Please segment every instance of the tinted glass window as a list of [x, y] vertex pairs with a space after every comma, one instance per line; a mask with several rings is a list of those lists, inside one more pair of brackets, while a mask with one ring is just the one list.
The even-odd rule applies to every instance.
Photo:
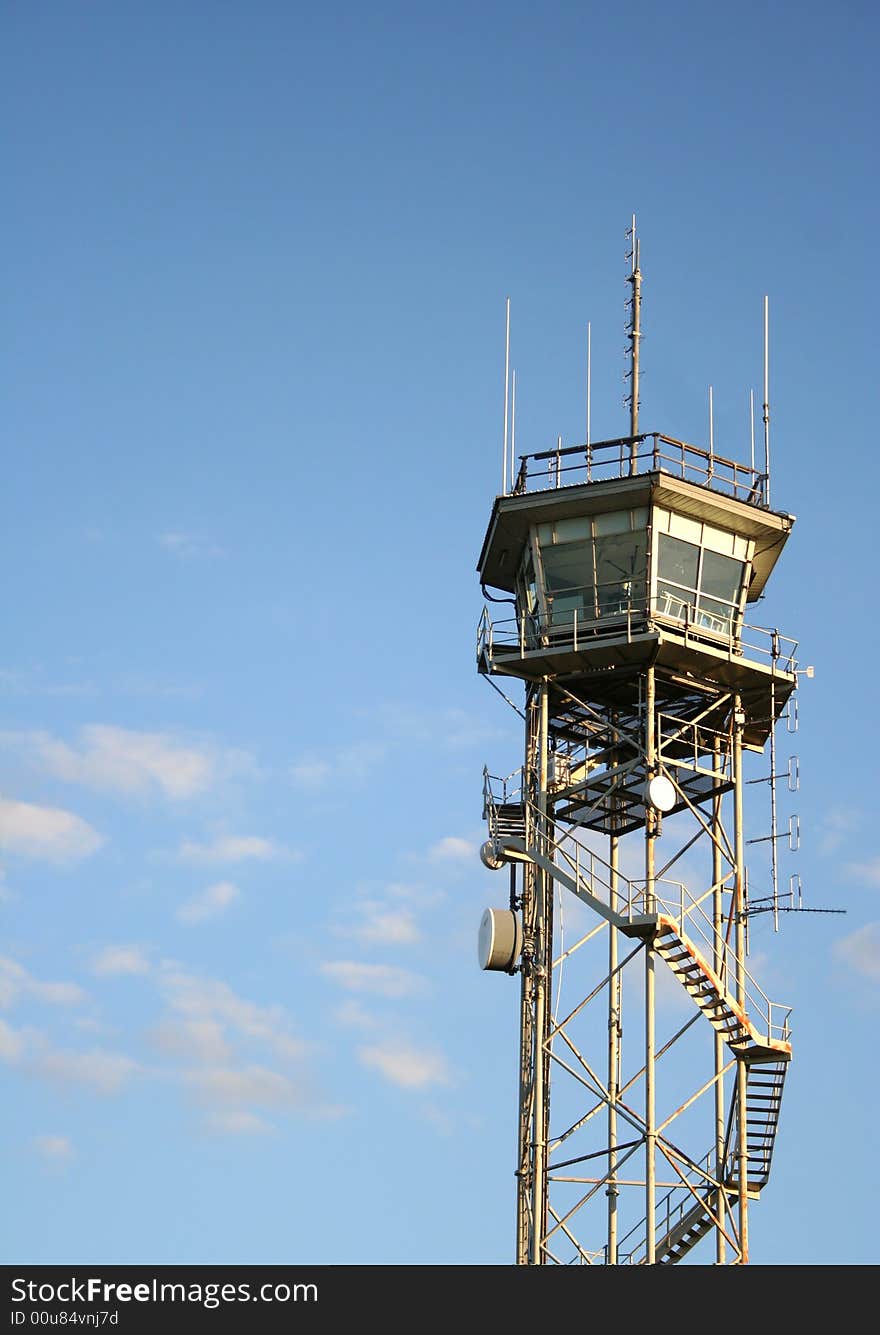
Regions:
[[730, 603], [738, 601], [743, 572], [743, 563], [730, 557], [706, 550], [703, 554], [703, 562], [700, 586], [700, 592]]
[[596, 580], [599, 585], [611, 582], [630, 581], [644, 576], [646, 569], [646, 535], [643, 531], [638, 533], [628, 533], [605, 537], [597, 538], [595, 545], [596, 555]]
[[658, 574], [661, 579], [672, 581], [692, 589], [696, 589], [700, 548], [695, 545], [662, 533], [659, 542], [659, 565]]
[[542, 549], [546, 588], [549, 593], [593, 584], [592, 551], [591, 543], [565, 543], [567, 544]]

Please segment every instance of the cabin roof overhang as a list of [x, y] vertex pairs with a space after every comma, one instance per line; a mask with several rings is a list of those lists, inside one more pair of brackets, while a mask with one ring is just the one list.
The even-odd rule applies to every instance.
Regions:
[[661, 470], [635, 476], [496, 497], [477, 565], [482, 585], [513, 593], [518, 564], [532, 525], [571, 517], [645, 506], [659, 506], [755, 540], [753, 571], [747, 600], [753, 603], [761, 594], [794, 524], [794, 516], [784, 512], [771, 510], [730, 497], [705, 485], [694, 484]]

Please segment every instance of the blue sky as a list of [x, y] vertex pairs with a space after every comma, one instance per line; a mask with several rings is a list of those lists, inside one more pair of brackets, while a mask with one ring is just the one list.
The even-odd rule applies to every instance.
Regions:
[[504, 892], [480, 863], [482, 765], [506, 773], [520, 762], [519, 722], [475, 671], [474, 642], [482, 600], [474, 567], [501, 472], [504, 306], [510, 296], [520, 449], [583, 440], [586, 321], [592, 325], [592, 438], [624, 433], [624, 231], [637, 213], [644, 269], [642, 426], [705, 444], [712, 385], [716, 450], [747, 460], [749, 389], [761, 400], [763, 295], [770, 301], [773, 503], [798, 517], [760, 616], [797, 639], [816, 676], [800, 690], [801, 851], [781, 868], [801, 873], [808, 905], [848, 911], [753, 922], [762, 987], [794, 1004], [794, 1051], [772, 1181], [750, 1220], [759, 1263], [876, 1263], [875, 1065], [880, 875], [872, 800], [877, 727], [870, 704], [876, 523], [862, 508], [879, 481], [872, 431], [878, 202], [874, 122], [877, 10], [866, 3], [753, 5], [395, 4], [55, 3], [3, 5], [4, 220], [3, 645], [0, 657], [0, 1064], [4, 1093], [2, 1259], [18, 1263], [501, 1263], [513, 1260], [517, 986], [476, 966], [478, 919]]

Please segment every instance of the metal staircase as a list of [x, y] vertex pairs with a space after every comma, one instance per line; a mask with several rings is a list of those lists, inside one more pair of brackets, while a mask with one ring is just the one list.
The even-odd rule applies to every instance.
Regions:
[[503, 843], [510, 840], [525, 840], [526, 834], [526, 821], [524, 804], [516, 802], [506, 802], [495, 807], [492, 824], [493, 830], [493, 836]]
[[[788, 1060], [771, 1063], [747, 1064], [746, 1122], [747, 1128], [747, 1189], [758, 1193], [769, 1180], [771, 1160], [776, 1137], [784, 1083], [789, 1066]], [[724, 1184], [735, 1188], [739, 1187], [738, 1164], [738, 1144], [734, 1142], [725, 1160], [730, 1164]], [[734, 1124], [733, 1109], [731, 1109], [728, 1136], [730, 1142], [730, 1129]]]
[[[750, 1197], [756, 1197], [768, 1181], [775, 1142], [784, 1083], [789, 1064], [786, 1059], [774, 1063], [746, 1061], [747, 1079], [746, 1109], [748, 1134], [747, 1145], [747, 1187]], [[675, 1188], [660, 1204], [657, 1212], [663, 1211], [665, 1231], [656, 1241], [657, 1264], [677, 1264], [712, 1229], [717, 1208], [718, 1193], [716, 1189], [703, 1190], [696, 1201], [688, 1187]], [[730, 1105], [722, 1182], [728, 1192], [739, 1193], [739, 1143], [733, 1129], [737, 1126], [735, 1092]], [[673, 1204], [676, 1194], [680, 1204]]]
[[[501, 859], [532, 861], [627, 936], [648, 940], [739, 1062], [746, 1066], [747, 1188], [750, 1197], [756, 1196], [768, 1182], [779, 1117], [784, 1083], [791, 1055], [787, 1008], [781, 1022], [774, 1020], [774, 1007], [746, 973], [745, 1006], [729, 992], [725, 979], [736, 970], [736, 961], [726, 948], [727, 963], [720, 978], [683, 926], [696, 921], [697, 905], [686, 907], [682, 898], [677, 916], [661, 898], [655, 897], [657, 912], [644, 913], [644, 893], [635, 883], [616, 873], [619, 909], [609, 907], [607, 866], [600, 857], [578, 846], [574, 856], [551, 839], [543, 853], [527, 841], [535, 822], [529, 820], [529, 803], [505, 781], [500, 802], [492, 794], [491, 776], [484, 774], [484, 814], [493, 846]], [[657, 1204], [656, 1264], [677, 1264], [716, 1225], [719, 1186], [709, 1166], [715, 1159], [715, 1150], [705, 1156], [695, 1180], [675, 1187]], [[737, 1096], [734, 1088], [730, 1106], [720, 1183], [726, 1193], [738, 1194], [740, 1185]], [[626, 1264], [644, 1264], [642, 1240], [628, 1253]]]
[[743, 1009], [731, 995], [695, 946], [681, 931], [677, 922], [660, 912], [657, 916], [657, 928], [653, 943], [656, 951], [664, 960], [699, 1008], [737, 1057], [749, 1063], [764, 1061], [786, 1061], [791, 1057], [790, 1043], [758, 1031]]

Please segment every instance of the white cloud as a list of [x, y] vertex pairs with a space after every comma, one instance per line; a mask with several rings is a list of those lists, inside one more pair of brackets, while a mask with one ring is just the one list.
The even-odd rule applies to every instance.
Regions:
[[46, 679], [45, 670], [40, 666], [29, 666], [26, 671], [0, 671], [0, 691], [17, 695], [28, 695], [43, 694], [55, 697], [86, 696], [94, 696], [98, 694], [98, 688], [94, 683], [86, 682], [52, 683]]
[[849, 969], [870, 980], [880, 980], [880, 922], [870, 922], [835, 943], [834, 950], [835, 958]]
[[321, 964], [321, 972], [347, 990], [372, 993], [389, 997], [401, 997], [413, 994], [422, 986], [422, 981], [417, 975], [396, 966], [348, 961], [334, 961]]
[[240, 895], [239, 888], [230, 882], [219, 882], [209, 886], [205, 890], [183, 905], [177, 911], [176, 916], [182, 922], [190, 924], [198, 923], [212, 919], [223, 913]]
[[378, 1025], [378, 1021], [356, 1000], [346, 1000], [334, 1010], [333, 1017], [340, 1025], [369, 1031], [375, 1029]]
[[98, 1049], [87, 1051], [54, 1048], [44, 1033], [33, 1029], [14, 1030], [0, 1019], [0, 1058], [14, 1065], [31, 1070], [40, 1076], [62, 1084], [83, 1084], [102, 1094], [112, 1094], [118, 1092], [132, 1074], [140, 1069], [138, 1063], [121, 1054]]
[[140, 946], [110, 945], [102, 950], [92, 964], [92, 969], [95, 974], [101, 976], [126, 975], [140, 975], [150, 972], [150, 963]]
[[38, 1154], [48, 1162], [56, 1163], [68, 1161], [73, 1157], [73, 1147], [71, 1142], [67, 1137], [59, 1135], [38, 1135], [33, 1138], [33, 1145]]
[[175, 556], [185, 559], [198, 559], [215, 558], [224, 555], [223, 549], [211, 540], [201, 535], [192, 532], [178, 531], [168, 531], [157, 535], [157, 541], [164, 550]]
[[420, 911], [445, 899], [445, 892], [436, 888], [430, 889], [419, 883], [405, 882], [393, 882], [385, 884], [379, 893], [364, 892], [364, 902], [377, 901], [389, 908], [399, 909], [401, 905], [407, 906], [410, 912]]
[[457, 836], [446, 836], [440, 840], [429, 849], [428, 856], [432, 861], [454, 861], [474, 858], [477, 854], [477, 847], [473, 842]]
[[433, 1127], [436, 1132], [445, 1137], [450, 1137], [461, 1130], [458, 1118], [433, 1104], [426, 1103], [419, 1110], [419, 1114], [426, 1123]]
[[225, 1037], [223, 1026], [215, 1019], [180, 1019], [176, 1017], [167, 1019], [155, 1027], [151, 1035], [154, 1044], [168, 1054], [187, 1060], [192, 1060], [203, 1064], [214, 1065], [228, 1062], [232, 1055], [230, 1046]]
[[72, 813], [59, 808], [47, 807], [0, 798], [0, 849], [26, 857], [58, 864], [76, 861], [96, 852], [105, 842], [104, 838], [84, 820]]
[[296, 785], [308, 789], [317, 789], [322, 787], [328, 782], [332, 772], [332, 767], [329, 762], [314, 758], [305, 757], [291, 766], [291, 777]]
[[484, 717], [469, 714], [465, 711], [458, 708], [449, 708], [441, 713], [439, 721], [442, 727], [442, 733], [439, 740], [444, 747], [451, 750], [458, 750], [478, 745], [484, 745], [506, 737], [506, 733], [500, 726], [487, 725]]
[[[292, 1033], [288, 1017], [280, 1006], [262, 1006], [239, 997], [224, 981], [190, 975], [169, 961], [159, 974], [160, 987], [169, 1007], [169, 1013], [150, 1035], [156, 1046], [185, 1063], [179, 1078], [205, 1108], [209, 1130], [238, 1134], [271, 1130], [258, 1114], [266, 1109], [336, 1117], [344, 1110], [320, 1103], [306, 1077], [302, 1061], [309, 1047]], [[263, 1055], [255, 1053], [253, 1045], [261, 1045], [288, 1066], [280, 1071], [268, 1066]], [[289, 1064], [296, 1062], [295, 1076]]]
[[74, 983], [64, 982], [40, 982], [31, 978], [28, 985], [29, 994], [39, 1000], [52, 1004], [67, 1006], [79, 1004], [86, 999], [86, 994], [80, 986]]
[[388, 747], [384, 743], [363, 740], [349, 745], [340, 749], [336, 754], [334, 768], [343, 782], [353, 780], [361, 782], [370, 776], [387, 755]]
[[362, 921], [349, 927], [346, 932], [367, 944], [396, 945], [405, 945], [414, 943], [420, 940], [422, 935], [416, 924], [412, 911], [407, 908], [394, 909], [385, 904], [375, 901], [362, 901], [356, 906], [362, 917]]
[[863, 863], [851, 863], [845, 864], [844, 870], [849, 875], [870, 885], [880, 886], [880, 856]]
[[183, 860], [196, 863], [231, 862], [235, 863], [248, 860], [265, 861], [291, 856], [282, 846], [271, 840], [256, 836], [219, 836], [209, 843], [200, 843], [187, 840], [182, 843], [177, 855]]
[[62, 742], [47, 737], [41, 745], [41, 754], [44, 765], [50, 772], [67, 781], [83, 783], [97, 788], [133, 793], [145, 792], [157, 786], [165, 796], [176, 800], [188, 798], [205, 789], [213, 778], [213, 764], [208, 754], [195, 748], [182, 746], [166, 734], [133, 731], [106, 725], [92, 725], [82, 730], [83, 743], [79, 752]]
[[393, 882], [386, 885], [385, 892], [386, 898], [423, 905], [443, 897], [434, 892], [429, 892], [420, 884], [401, 882]]
[[66, 982], [46, 982], [36, 979], [19, 963], [7, 957], [0, 957], [0, 1007], [9, 1007], [20, 994], [41, 1002], [59, 1005], [76, 1005], [85, 1000], [86, 994], [77, 984]]
[[324, 1117], [338, 1117], [346, 1110], [342, 1107], [318, 1104], [308, 1088], [296, 1083], [287, 1076], [261, 1065], [252, 1065], [245, 1067], [218, 1066], [186, 1073], [184, 1081], [207, 1111], [207, 1125], [210, 1130], [232, 1134], [247, 1134], [262, 1133], [273, 1129], [255, 1110], [273, 1110], [284, 1113], [307, 1113]]
[[24, 1051], [24, 1040], [21, 1032], [15, 1030], [0, 1018], [0, 1061], [17, 1062]]
[[393, 1084], [406, 1089], [422, 1089], [430, 1085], [445, 1084], [449, 1083], [449, 1075], [446, 1061], [442, 1054], [394, 1041], [387, 1043], [365, 1046], [358, 1049], [358, 1056], [363, 1064], [376, 1069]]
[[189, 1072], [186, 1077], [187, 1081], [206, 1102], [237, 1107], [247, 1106], [288, 1108], [298, 1106], [301, 1101], [297, 1088], [288, 1077], [263, 1066], [253, 1065], [240, 1068], [216, 1066]]
[[74, 1027], [82, 1032], [86, 1033], [101, 1034], [116, 1031], [113, 1027], [98, 1019], [93, 1016], [78, 1016], [73, 1021]]
[[170, 964], [165, 966], [160, 981], [161, 989], [171, 1010], [189, 1021], [211, 1021], [228, 1026], [237, 1034], [265, 1043], [281, 1057], [287, 1060], [301, 1058], [307, 1046], [290, 1031], [289, 1019], [280, 1006], [261, 1006], [238, 996], [228, 984], [219, 980], [196, 977]]
[[233, 1110], [215, 1111], [208, 1117], [208, 1125], [210, 1129], [221, 1133], [238, 1135], [247, 1134], [269, 1134], [273, 1129], [270, 1124], [256, 1114], [241, 1109]]
[[824, 854], [829, 854], [837, 850], [862, 823], [863, 817], [861, 812], [851, 806], [831, 806], [821, 818], [819, 824], [820, 835], [819, 844], [819, 851]]
[[422, 747], [440, 748], [453, 751], [505, 738], [505, 730], [498, 725], [487, 725], [485, 717], [477, 714], [470, 714], [458, 707], [435, 707], [425, 708], [396, 701], [370, 704], [371, 721], [380, 725], [386, 735], [397, 743], [418, 744]]
[[100, 1050], [86, 1052], [50, 1049], [37, 1054], [33, 1060], [33, 1064], [38, 1073], [66, 1084], [84, 1084], [98, 1093], [107, 1095], [117, 1093], [133, 1073], [139, 1069], [138, 1064], [124, 1055]]
[[303, 788], [316, 790], [325, 787], [332, 777], [345, 784], [365, 782], [386, 757], [389, 747], [384, 743], [363, 740], [335, 750], [329, 756], [306, 754], [293, 764], [290, 771], [294, 783]]
[[221, 776], [254, 768], [252, 759], [240, 752], [184, 742], [167, 732], [136, 731], [109, 725], [93, 724], [82, 728], [78, 745], [73, 746], [44, 732], [3, 734], [4, 740], [22, 750], [47, 772], [66, 782], [77, 783], [115, 794], [142, 795], [157, 791], [172, 801], [187, 800], [205, 791]]

